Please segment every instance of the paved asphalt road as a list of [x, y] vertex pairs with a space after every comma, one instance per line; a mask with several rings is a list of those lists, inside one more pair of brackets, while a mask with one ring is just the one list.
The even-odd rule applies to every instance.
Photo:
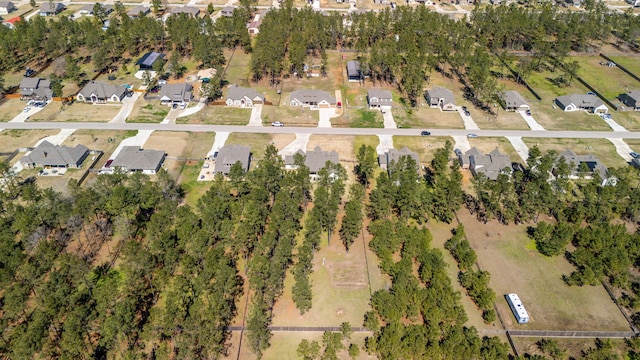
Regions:
[[[295, 127], [261, 127], [218, 125], [172, 124], [126, 123], [103, 123], [81, 122], [74, 123], [64, 122], [36, 122], [14, 123], [0, 123], [1, 129], [81, 129], [104, 130], [146, 130], [169, 131], [216, 132], [220, 131], [227, 132], [252, 133], [289, 134], [348, 135], [384, 135], [419, 136], [421, 129], [337, 128]], [[433, 136], [465, 136], [470, 133], [476, 134], [480, 137], [503, 137], [512, 136], [530, 138], [616, 138], [633, 139], [640, 139], [640, 132], [588, 131], [542, 131], [520, 130], [472, 130], [450, 129], [428, 129]]]

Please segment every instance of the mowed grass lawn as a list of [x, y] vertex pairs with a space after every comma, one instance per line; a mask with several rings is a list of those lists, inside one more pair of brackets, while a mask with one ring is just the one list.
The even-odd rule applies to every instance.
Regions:
[[4, 99], [0, 105], [0, 121], [10, 121], [16, 116], [23, 112], [24, 109], [27, 105], [27, 103], [18, 99]]
[[121, 104], [107, 104], [95, 105], [77, 102], [63, 107], [61, 102], [57, 101], [53, 101], [39, 112], [30, 117], [30, 121], [57, 121], [80, 122], [109, 122], [121, 109]]
[[[503, 317], [507, 328], [562, 330], [611, 330], [622, 331], [630, 329], [628, 324], [602, 286], [568, 287], [562, 280], [562, 275], [569, 275], [575, 269], [563, 256], [549, 258], [542, 255], [535, 249], [535, 243], [526, 235], [527, 225], [517, 225], [503, 226], [494, 221], [484, 224], [479, 222], [465, 209], [458, 212], [458, 218], [464, 224], [467, 238], [477, 254], [479, 266], [491, 274], [490, 287], [497, 293], [496, 304]], [[517, 324], [504, 298], [506, 293], [518, 293], [531, 318], [530, 323], [523, 325]], [[550, 220], [543, 216], [540, 220]]]
[[400, 149], [406, 146], [406, 147], [415, 152], [418, 153], [420, 163], [424, 165], [429, 165], [434, 156], [435, 150], [444, 147], [447, 140], [453, 142], [452, 138], [446, 137], [422, 136], [393, 136], [394, 149]]
[[[279, 106], [263, 106], [262, 115], [263, 124], [268, 125], [275, 121], [281, 121], [287, 126], [297, 126], [316, 127], [319, 121], [319, 112], [316, 110], [311, 110], [300, 107], [292, 107], [283, 103], [288, 103], [289, 94], [282, 97], [288, 99], [282, 103], [285, 105]], [[249, 120], [249, 116], [247, 116], [247, 124]]]
[[168, 105], [161, 104], [159, 100], [148, 100], [141, 98], [136, 101], [136, 104], [126, 120], [127, 122], [144, 123], [160, 123], [167, 115], [170, 109]]
[[505, 154], [509, 155], [512, 162], [523, 162], [523, 161], [513, 147], [510, 142], [506, 138], [502, 137], [497, 138], [485, 137], [478, 137], [480, 138], [475, 138], [467, 139], [472, 147], [477, 147], [482, 153], [487, 154], [496, 149]]
[[635, 75], [640, 77], [640, 57], [634, 56], [611, 56], [607, 56], [612, 59], [615, 63], [621, 65], [631, 72]]
[[606, 139], [583, 139], [537, 138], [522, 138], [523, 142], [530, 148], [537, 145], [544, 155], [548, 150], [554, 150], [559, 153], [568, 149], [570, 149], [578, 155], [594, 154], [606, 167], [616, 167], [627, 166], [625, 160], [618, 155], [614, 145]]
[[249, 146], [251, 147], [252, 161], [251, 166], [252, 168], [256, 166], [259, 160], [263, 158], [266, 147], [273, 142], [271, 134], [257, 133], [231, 133], [226, 141], [225, 145], [239, 144]]
[[610, 67], [599, 64], [606, 63], [606, 60], [598, 56], [578, 56], [567, 59], [567, 61], [578, 61], [581, 67], [578, 74], [582, 79], [594, 88], [607, 99], [615, 103], [615, 99], [621, 94], [626, 93], [627, 90], [640, 90], [640, 82], [636, 80], [617, 67]]
[[251, 109], [222, 106], [213, 106], [206, 106], [198, 112], [192, 115], [178, 118], [175, 123], [182, 124], [213, 124], [236, 125], [246, 125], [249, 121], [251, 113]]

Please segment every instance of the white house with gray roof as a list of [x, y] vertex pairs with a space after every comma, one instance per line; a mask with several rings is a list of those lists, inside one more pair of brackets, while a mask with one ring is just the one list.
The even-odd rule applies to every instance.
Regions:
[[571, 111], [578, 111], [582, 110], [587, 111], [593, 113], [607, 113], [608, 109], [606, 106], [597, 96], [589, 94], [572, 94], [570, 95], [560, 96], [555, 99], [555, 103], [564, 111], [570, 112]]
[[253, 107], [254, 104], [264, 104], [265, 100], [265, 96], [255, 90], [251, 88], [247, 88], [243, 87], [234, 86], [229, 88], [226, 100], [226, 105], [229, 106], [246, 108], [249, 107]]
[[220, 15], [226, 17], [232, 17], [235, 10], [235, 7], [231, 6], [224, 6], [220, 11]]
[[378, 160], [380, 167], [385, 170], [389, 170], [393, 164], [397, 163], [403, 157], [410, 157], [414, 160], [417, 167], [419, 167], [420, 162], [419, 159], [418, 154], [414, 152], [406, 147], [399, 150], [395, 149], [391, 149], [385, 153], [379, 155]]
[[435, 87], [431, 89], [426, 91], [425, 97], [429, 106], [433, 108], [439, 108], [444, 111], [455, 111], [456, 109], [453, 92], [448, 89], [440, 87]]
[[44, 2], [41, 6], [39, 10], [39, 15], [42, 16], [50, 16], [58, 14], [66, 8], [62, 3]]
[[200, 13], [200, 9], [196, 7], [186, 6], [183, 6], [179, 7], [174, 7], [170, 9], [170, 14], [173, 15], [185, 14], [193, 17], [197, 17]]
[[496, 180], [499, 174], [507, 170], [510, 175], [512, 167], [510, 158], [508, 155], [501, 153], [497, 148], [488, 154], [482, 154], [475, 146], [473, 148], [464, 153], [460, 153], [459, 160], [462, 168], [470, 169], [473, 175], [484, 174], [489, 180]]
[[24, 77], [19, 86], [20, 89], [21, 99], [26, 100], [37, 100], [44, 101], [51, 100], [53, 96], [53, 92], [51, 88], [50, 80], [42, 78], [34, 78]]
[[183, 104], [189, 103], [192, 99], [192, 85], [185, 83], [179, 83], [175, 84], [168, 84], [162, 85], [158, 95], [161, 101], [161, 103], [166, 105]]
[[97, 81], [89, 81], [76, 96], [77, 100], [87, 103], [102, 104], [109, 102], [120, 102], [128, 95], [128, 89], [123, 85], [118, 85], [118, 86]]
[[151, 175], [157, 173], [161, 167], [165, 159], [166, 155], [164, 151], [148, 149], [143, 149], [138, 146], [124, 146], [110, 165], [111, 169], [119, 168], [126, 172], [140, 172]]
[[88, 4], [83, 6], [79, 11], [79, 13], [92, 16], [95, 15], [94, 12], [94, 8], [96, 4], [100, 6], [101, 7], [104, 14], [107, 15], [111, 14], [114, 10], [114, 7], [111, 5], [104, 5], [100, 3], [97, 3], [93, 4]]
[[618, 98], [625, 106], [630, 108], [634, 110], [635, 111], [640, 111], [640, 90], [631, 90], [624, 94], [619, 94]]
[[[294, 161], [296, 153], [305, 156], [305, 165], [309, 168], [311, 181], [318, 181], [318, 174], [321, 169], [325, 167], [327, 162], [335, 164], [339, 164], [339, 154], [335, 151], [324, 151], [317, 145], [314, 150], [305, 152], [303, 150], [299, 150], [292, 155], [285, 155], [285, 169], [296, 169]], [[335, 176], [335, 174], [329, 174], [331, 175]]]
[[23, 156], [20, 160], [20, 163], [26, 168], [34, 168], [38, 167], [51, 168], [80, 168], [83, 162], [89, 154], [89, 151], [87, 147], [83, 145], [77, 145], [74, 147], [55, 145], [45, 140], [27, 155]]
[[251, 148], [248, 146], [235, 144], [222, 147], [218, 152], [218, 154], [215, 160], [215, 165], [214, 172], [228, 175], [232, 166], [239, 162], [244, 172], [248, 171], [251, 161]]
[[502, 95], [502, 99], [503, 105], [506, 111], [523, 111], [530, 110], [530, 106], [524, 99], [517, 91], [510, 90], [506, 91]]
[[387, 90], [379, 89], [369, 89], [367, 93], [367, 98], [370, 109], [390, 109], [392, 106], [393, 99], [391, 91]]
[[0, 15], [7, 15], [12, 12], [17, 10], [17, 9], [14, 3], [9, 1], [10, 2], [4, 1], [0, 1]]
[[299, 106], [315, 108], [328, 108], [336, 105], [336, 101], [335, 97], [331, 96], [328, 92], [320, 90], [314, 90], [305, 89], [301, 90], [296, 90], [290, 94], [290, 106]]

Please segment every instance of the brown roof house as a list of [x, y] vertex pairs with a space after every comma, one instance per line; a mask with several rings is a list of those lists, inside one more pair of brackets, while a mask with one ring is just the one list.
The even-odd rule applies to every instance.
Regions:
[[235, 86], [229, 88], [226, 100], [226, 105], [234, 107], [253, 107], [254, 104], [264, 104], [265, 100], [265, 96], [255, 90], [251, 88], [247, 88]]
[[320, 90], [312, 90], [305, 89], [301, 90], [296, 90], [290, 94], [290, 106], [299, 106], [315, 108], [328, 108], [336, 105], [336, 101], [335, 97], [331, 96], [328, 92]]
[[435, 88], [426, 91], [425, 97], [429, 106], [433, 108], [439, 108], [444, 111], [455, 111], [456, 109], [453, 92], [448, 89], [440, 87], [433, 87]]
[[21, 99], [26, 100], [39, 100], [44, 101], [51, 100], [53, 96], [53, 93], [51, 89], [51, 84], [48, 79], [40, 78], [34, 78], [24, 77], [19, 86], [20, 89]]
[[404, 147], [399, 150], [395, 149], [391, 149], [387, 152], [379, 155], [378, 159], [379, 165], [382, 169], [386, 170], [390, 170], [393, 164], [397, 163], [403, 157], [412, 157], [418, 167], [420, 163], [418, 154], [414, 152], [406, 147]]
[[239, 162], [241, 165], [244, 172], [248, 171], [251, 161], [251, 147], [235, 144], [225, 146], [219, 149], [216, 161], [214, 172], [228, 175], [230, 170], [233, 165]]
[[120, 102], [128, 95], [128, 89], [123, 85], [118, 86], [97, 81], [91, 81], [85, 85], [81, 91], [77, 94], [76, 99], [86, 103], [101, 104], [109, 102]]
[[164, 151], [147, 149], [143, 149], [138, 146], [124, 146], [110, 165], [111, 169], [115, 169], [118, 168], [126, 172], [141, 172], [147, 174], [156, 174], [161, 167], [165, 159], [166, 155]]
[[640, 111], [640, 90], [631, 90], [624, 94], [619, 94], [618, 98], [625, 106], [631, 108], [635, 111]]
[[34, 168], [38, 167], [53, 168], [80, 168], [83, 162], [89, 154], [89, 151], [87, 147], [83, 145], [77, 145], [74, 147], [55, 145], [45, 140], [27, 155], [23, 156], [20, 161], [25, 168]]
[[478, 176], [478, 174], [484, 174], [488, 179], [495, 180], [499, 177], [497, 176], [507, 168], [510, 174], [512, 168], [511, 161], [508, 155], [501, 153], [497, 148], [488, 154], [482, 154], [475, 146], [473, 148], [464, 153], [460, 153], [459, 160], [462, 168], [470, 169], [474, 176]]
[[379, 89], [369, 89], [367, 93], [367, 98], [370, 109], [389, 109], [392, 107], [393, 97], [391, 91], [387, 90]]
[[510, 90], [504, 92], [501, 99], [503, 103], [502, 105], [506, 111], [523, 111], [530, 110], [530, 106], [524, 99], [517, 91]]
[[[324, 151], [318, 146], [316, 146], [313, 151], [307, 151], [306, 154], [303, 150], [299, 150], [294, 154], [285, 156], [285, 168], [290, 169], [295, 169], [294, 158], [295, 154], [300, 154], [305, 156], [305, 165], [309, 168], [310, 174], [311, 181], [317, 181], [319, 178], [318, 174], [321, 169], [325, 167], [327, 162], [335, 164], [339, 164], [339, 154], [335, 151]], [[338, 174], [333, 173], [328, 175], [335, 178]]]

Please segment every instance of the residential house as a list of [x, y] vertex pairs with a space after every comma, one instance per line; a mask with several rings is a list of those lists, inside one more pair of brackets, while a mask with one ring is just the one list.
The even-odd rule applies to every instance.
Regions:
[[19, 86], [20, 89], [21, 99], [26, 100], [34, 100], [45, 101], [53, 99], [53, 93], [51, 89], [51, 84], [48, 79], [40, 78], [34, 78], [24, 77]]
[[54, 145], [46, 140], [41, 143], [32, 151], [20, 159], [20, 163], [26, 168], [34, 168], [38, 167], [51, 168], [80, 168], [83, 162], [89, 154], [89, 151], [87, 147], [83, 145], [77, 145], [73, 147]]
[[192, 17], [198, 17], [200, 13], [200, 9], [196, 7], [186, 6], [183, 6], [179, 7], [174, 7], [170, 9], [170, 14], [173, 15], [185, 14]]
[[331, 96], [328, 92], [320, 90], [312, 90], [305, 89], [301, 90], [296, 90], [290, 94], [290, 106], [301, 106], [315, 108], [328, 108], [336, 105], [336, 101], [335, 97]]
[[7, 15], [12, 12], [18, 10], [13, 2], [0, 1], [0, 15]]
[[137, 5], [130, 9], [127, 13], [127, 14], [130, 18], [141, 17], [145, 16], [150, 13], [151, 10], [149, 6], [139, 5]]
[[530, 110], [530, 106], [524, 99], [517, 91], [509, 90], [510, 91], [505, 91], [502, 95], [503, 108], [507, 111], [523, 111]]
[[511, 161], [509, 156], [502, 153], [497, 149], [494, 150], [488, 154], [483, 154], [475, 147], [466, 152], [459, 154], [458, 158], [463, 169], [470, 169], [474, 176], [478, 176], [478, 174], [484, 174], [489, 180], [496, 180], [499, 174], [503, 172], [506, 168], [511, 173]]
[[[568, 149], [558, 155], [557, 160], [564, 159], [565, 163], [568, 164], [571, 172], [568, 178], [575, 179], [580, 178], [581, 170], [585, 168], [582, 164], [586, 165], [586, 173], [582, 174], [585, 179], [592, 179], [596, 174], [603, 179], [607, 179], [607, 167], [600, 162], [595, 155], [591, 154], [582, 155], [578, 155], [571, 150]], [[556, 175], [554, 166], [552, 173]]]
[[[339, 164], [339, 154], [335, 151], [324, 151], [318, 146], [316, 146], [313, 151], [309, 151], [305, 152], [299, 149], [296, 153], [305, 156], [305, 165], [309, 168], [311, 181], [317, 181], [319, 178], [319, 171], [324, 168], [327, 162], [335, 164]], [[285, 168], [290, 169], [295, 169], [294, 158], [295, 154], [285, 156]], [[338, 174], [333, 173], [328, 175], [334, 179]]]
[[387, 90], [379, 89], [369, 89], [367, 93], [367, 98], [370, 109], [390, 109], [392, 106], [392, 95], [391, 91]]
[[358, 82], [362, 80], [362, 76], [360, 68], [360, 62], [356, 60], [350, 60], [352, 61], [348, 61], [346, 67], [348, 79], [349, 82]]
[[56, 15], [64, 10], [66, 7], [61, 3], [46, 2], [41, 4], [41, 6], [39, 10], [39, 15], [42, 16], [49, 16]]
[[162, 85], [158, 95], [160, 99], [162, 104], [170, 105], [179, 104], [184, 104], [192, 101], [192, 85], [185, 83], [179, 83], [175, 84], [168, 84]]
[[222, 8], [220, 12], [221, 16], [228, 17], [234, 16], [233, 15], [234, 10], [235, 12], [235, 7], [230, 6], [226, 6]]
[[263, 10], [263, 11], [256, 13], [252, 21], [247, 25], [247, 29], [250, 35], [257, 35], [259, 32], [259, 28], [268, 10]]
[[619, 94], [618, 98], [625, 106], [631, 108], [635, 111], [640, 111], [640, 90], [631, 90], [624, 94]]
[[113, 169], [119, 168], [126, 172], [141, 172], [147, 174], [156, 174], [161, 167], [165, 159], [166, 155], [164, 151], [148, 149], [143, 149], [138, 146], [124, 146], [110, 164], [110, 168]]
[[606, 106], [597, 96], [589, 94], [572, 94], [570, 95], [560, 96], [555, 99], [555, 103], [564, 111], [575, 111], [584, 110], [593, 113], [607, 113], [608, 109]]
[[395, 164], [403, 157], [410, 157], [414, 160], [417, 167], [419, 167], [420, 162], [419, 159], [418, 154], [414, 152], [406, 147], [403, 147], [401, 150], [391, 149], [387, 152], [379, 155], [378, 159], [379, 165], [383, 170], [388, 170]]
[[[95, 15], [94, 12], [94, 8], [95, 4], [87, 4], [82, 7], [79, 11], [81, 14], [86, 15], [91, 15], [91, 16]], [[95, 3], [100, 5], [102, 9], [104, 14], [107, 15], [111, 14], [114, 10], [114, 7], [110, 5], [104, 5], [99, 3]]]
[[448, 89], [440, 87], [435, 87], [432, 89], [426, 91], [425, 97], [429, 106], [433, 108], [439, 107], [442, 111], [455, 111], [456, 109], [453, 92]]
[[123, 85], [118, 85], [118, 86], [97, 81], [90, 81], [79, 92], [76, 97], [78, 101], [96, 104], [100, 104], [110, 102], [120, 102], [128, 95], [128, 89]]
[[243, 107], [253, 107], [254, 104], [264, 104], [265, 100], [265, 96], [253, 89], [243, 87], [233, 86], [229, 88], [226, 100], [226, 106]]
[[158, 61], [163, 61], [165, 54], [161, 54], [156, 52], [149, 52], [144, 55], [137, 61], [135, 65], [139, 66], [140, 71], [141, 70], [153, 70], [153, 68], [154, 64]]
[[228, 175], [230, 170], [233, 165], [239, 162], [241, 165], [244, 172], [248, 171], [251, 161], [251, 151], [250, 147], [236, 144], [225, 146], [219, 149], [216, 161], [214, 172], [219, 173], [223, 173], [224, 175]]

